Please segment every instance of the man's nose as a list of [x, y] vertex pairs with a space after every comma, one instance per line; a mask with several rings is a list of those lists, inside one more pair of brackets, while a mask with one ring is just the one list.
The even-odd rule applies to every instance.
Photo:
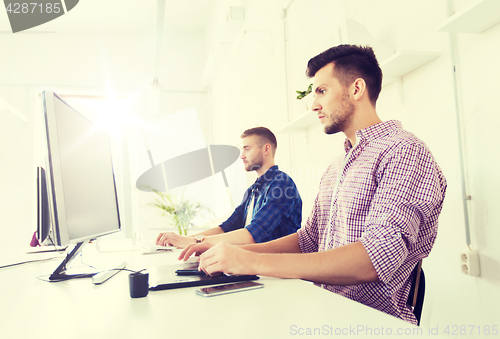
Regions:
[[315, 95], [313, 102], [312, 107], [311, 105], [311, 110], [314, 112], [320, 111], [321, 110], [321, 106], [318, 101], [318, 99]]

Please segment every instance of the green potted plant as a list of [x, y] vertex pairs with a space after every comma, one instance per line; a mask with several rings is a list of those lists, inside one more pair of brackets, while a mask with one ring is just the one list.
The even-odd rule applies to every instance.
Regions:
[[312, 106], [314, 99], [314, 95], [311, 94], [313, 85], [312, 82], [305, 91], [298, 91], [297, 89], [296, 93], [298, 94], [297, 96], [299, 111], [303, 112], [304, 111], [309, 111], [312, 107]]
[[313, 84], [312, 83], [308, 86], [307, 90], [303, 91], [298, 91], [298, 90], [295, 92], [299, 95], [297, 95], [297, 100], [300, 100], [306, 96], [310, 93], [312, 92], [312, 88]]
[[173, 224], [177, 229], [180, 235], [187, 235], [188, 228], [192, 225], [193, 218], [203, 211], [207, 211], [211, 213], [210, 209], [191, 199], [185, 197], [184, 190], [181, 195], [176, 195], [171, 192], [164, 193], [152, 188], [149, 189], [155, 194], [155, 202], [148, 205], [160, 209], [162, 216], [171, 216]]

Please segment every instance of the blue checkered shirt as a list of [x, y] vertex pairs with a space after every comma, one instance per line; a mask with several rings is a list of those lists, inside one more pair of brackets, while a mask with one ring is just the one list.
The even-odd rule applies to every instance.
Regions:
[[246, 220], [247, 211], [254, 194], [255, 196], [254, 207], [251, 222], [245, 228], [250, 232], [256, 243], [264, 242], [276, 239], [296, 232], [301, 225], [302, 201], [296, 186], [292, 179], [285, 173], [279, 170], [277, 165], [270, 168], [261, 176], [257, 179], [253, 185], [248, 188], [241, 203], [227, 220], [219, 226], [226, 232], [243, 228]]

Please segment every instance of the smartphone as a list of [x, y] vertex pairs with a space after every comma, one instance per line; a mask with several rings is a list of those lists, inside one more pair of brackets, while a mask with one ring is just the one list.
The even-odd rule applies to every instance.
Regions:
[[263, 288], [265, 284], [249, 281], [242, 282], [220, 285], [203, 288], [196, 290], [196, 294], [206, 297], [210, 297], [219, 295], [244, 291], [255, 289]]

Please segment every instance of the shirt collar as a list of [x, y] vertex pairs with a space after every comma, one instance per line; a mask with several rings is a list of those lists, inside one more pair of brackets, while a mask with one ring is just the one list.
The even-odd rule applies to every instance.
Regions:
[[264, 174], [257, 178], [255, 182], [252, 186], [257, 189], [264, 185], [268, 182], [274, 179], [275, 175], [278, 170], [278, 165], [273, 165], [275, 166], [270, 167]]
[[[394, 131], [402, 129], [402, 122], [395, 120], [388, 120], [390, 121], [381, 122], [377, 124], [373, 125], [361, 130], [356, 131], [356, 143], [360, 145], [366, 144], [373, 140], [384, 136]], [[348, 138], [346, 138], [344, 144], [344, 148], [346, 152], [350, 150], [353, 146]]]

